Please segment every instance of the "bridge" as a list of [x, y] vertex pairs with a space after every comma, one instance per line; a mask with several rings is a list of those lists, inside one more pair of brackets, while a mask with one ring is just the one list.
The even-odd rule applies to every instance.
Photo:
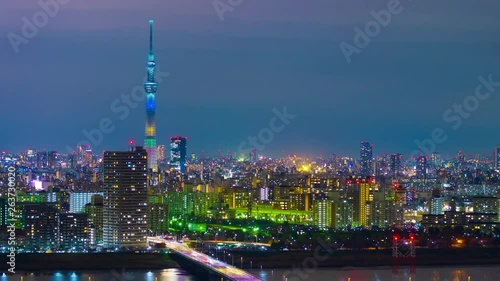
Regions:
[[182, 243], [167, 240], [155, 237], [148, 237], [148, 241], [154, 243], [165, 244], [166, 248], [172, 253], [180, 256], [191, 263], [211, 273], [221, 277], [228, 281], [260, 281], [262, 280], [245, 271], [208, 256], [188, 247]]

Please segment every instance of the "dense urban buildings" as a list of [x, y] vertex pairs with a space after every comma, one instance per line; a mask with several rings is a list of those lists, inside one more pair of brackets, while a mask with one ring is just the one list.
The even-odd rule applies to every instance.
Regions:
[[[313, 237], [355, 236], [358, 232], [384, 236], [381, 240], [368, 239], [364, 245], [369, 248], [387, 247], [396, 232], [416, 233], [427, 238], [421, 240], [421, 246], [452, 245], [472, 237], [484, 243], [496, 244], [500, 235], [500, 149], [496, 146], [494, 153], [467, 155], [463, 150], [450, 157], [434, 151], [427, 155], [420, 149], [418, 155], [404, 154], [397, 151], [378, 154], [371, 142], [360, 141], [359, 158], [332, 153], [326, 156], [304, 156], [299, 153], [273, 158], [254, 147], [241, 155], [219, 153], [216, 157], [193, 153], [187, 158], [187, 137], [176, 136], [162, 142], [169, 145], [157, 145], [155, 112], [158, 84], [155, 78], [156, 63], [153, 48], [153, 21], [150, 21], [149, 51], [147, 65], [147, 77], [144, 87], [146, 98], [146, 117], [144, 147], [130, 145], [129, 150], [95, 152], [90, 144], [79, 144], [65, 153], [52, 150], [30, 148], [19, 153], [0, 151], [0, 222], [2, 227], [14, 228], [19, 234], [19, 250], [30, 253], [124, 251], [147, 251], [155, 246], [148, 243], [147, 236], [169, 236], [230, 241], [264, 242], [280, 250], [287, 249], [306, 250]], [[351, 247], [357, 247], [349, 238], [343, 241]], [[14, 193], [9, 183], [14, 177], [16, 182]], [[8, 245], [8, 237], [1, 240], [5, 249]], [[14, 199], [16, 209], [9, 208]], [[14, 217], [14, 222], [9, 225], [9, 217]]]
[[[53, 168], [37, 168], [39, 158], [27, 156], [39, 154], [32, 148], [20, 154], [0, 154], [3, 172], [8, 165], [16, 165], [18, 172], [18, 185], [16, 195], [18, 207], [16, 227], [23, 233], [22, 246], [25, 251], [38, 252], [54, 251], [75, 252], [100, 251], [121, 251], [147, 247], [146, 236], [179, 233], [196, 236], [203, 235], [213, 238], [219, 228], [229, 227], [233, 239], [250, 239], [244, 231], [248, 224], [260, 225], [256, 231], [257, 239], [272, 240], [274, 227], [264, 230], [263, 225], [291, 225], [298, 228], [309, 226], [320, 234], [326, 231], [347, 232], [363, 229], [374, 231], [392, 229], [412, 230], [424, 233], [428, 231], [446, 231], [450, 228], [462, 231], [466, 238], [470, 234], [487, 236], [498, 232], [500, 207], [499, 199], [500, 173], [494, 168], [496, 155], [483, 158], [465, 157], [463, 152], [450, 159], [443, 159], [436, 153], [411, 158], [399, 153], [374, 156], [371, 144], [363, 145], [359, 159], [343, 156], [318, 157], [312, 158], [294, 154], [279, 158], [262, 157], [241, 159], [223, 155], [216, 157], [193, 157], [185, 159], [185, 137], [171, 139], [175, 143], [167, 166], [161, 164], [157, 172], [159, 181], [150, 185], [148, 170], [147, 151], [140, 147], [130, 147], [128, 151], [105, 151], [102, 155], [94, 154], [87, 146], [80, 155], [57, 153]], [[3, 226], [7, 224], [8, 210], [5, 180], [6, 173], [1, 172], [0, 182], [3, 192], [0, 201]], [[367, 167], [373, 167], [373, 175], [361, 175]], [[75, 159], [74, 168], [68, 165], [70, 159]], [[274, 237], [275, 243], [289, 241]], [[183, 176], [181, 167], [185, 167]]]

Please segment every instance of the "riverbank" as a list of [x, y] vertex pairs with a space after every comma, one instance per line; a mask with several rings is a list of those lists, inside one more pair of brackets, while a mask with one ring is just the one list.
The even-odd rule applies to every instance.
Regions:
[[[92, 253], [90, 254], [20, 254], [16, 255], [16, 270], [30, 271], [31, 270], [90, 270], [113, 269], [154, 269], [177, 268], [180, 266], [172, 260], [168, 254], [143, 254], [129, 253]], [[6, 253], [0, 260], [1, 266], [0, 268], [4, 269], [8, 268]]]
[[[22, 254], [16, 255], [16, 270], [30, 271], [43, 270], [90, 270], [113, 269], [143, 269], [152, 270], [156, 269], [179, 268], [178, 264], [168, 254], [104, 253], [93, 253], [91, 254]], [[314, 259], [314, 253], [290, 251], [282, 252], [250, 252], [246, 251], [232, 252], [231, 256], [226, 255], [225, 261], [238, 267], [251, 268], [289, 268], [294, 265], [301, 265], [306, 261], [310, 263], [313, 259], [321, 267], [329, 268], [350, 267], [367, 267], [392, 266], [392, 252], [389, 248], [382, 250], [342, 251], [336, 251], [329, 255], [327, 259], [322, 261]], [[482, 265], [500, 265], [500, 248], [475, 248], [455, 249], [416, 249], [416, 266]], [[6, 270], [8, 267], [6, 254], [0, 257], [0, 268]], [[219, 259], [224, 260], [223, 253], [219, 252]], [[408, 261], [402, 261], [401, 265], [408, 264]], [[327, 253], [321, 253], [322, 257]]]
[[[392, 249], [386, 249], [382, 250], [339, 251], [338, 250], [328, 255], [328, 259], [321, 261], [322, 257], [327, 255], [327, 253], [320, 253], [320, 258], [315, 260], [313, 252], [253, 252], [233, 252], [235, 266], [241, 267], [241, 257], [243, 257], [243, 267], [246, 268], [282, 268], [288, 268], [294, 265], [302, 265], [305, 261], [309, 266], [313, 263], [317, 263], [318, 267], [332, 268], [347, 267], [369, 267], [392, 266], [393, 262], [392, 257]], [[460, 249], [450, 248], [448, 249], [416, 249], [416, 266], [423, 266], [481, 265], [500, 265], [500, 248], [462, 248]], [[401, 260], [400, 265], [409, 265], [409, 260]], [[232, 259], [227, 258], [226, 261], [232, 264]]]

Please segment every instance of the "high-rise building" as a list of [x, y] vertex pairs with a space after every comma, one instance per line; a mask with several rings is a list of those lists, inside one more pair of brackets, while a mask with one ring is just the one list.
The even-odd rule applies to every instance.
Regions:
[[165, 152], [165, 145], [159, 145], [158, 148], [158, 163], [161, 164], [165, 164], [166, 157]]
[[75, 192], [70, 194], [70, 213], [81, 213], [85, 212], [85, 205], [91, 202], [92, 198], [95, 194], [103, 195], [103, 193], [82, 192]]
[[439, 197], [435, 197], [431, 199], [430, 213], [433, 215], [439, 215], [443, 214], [443, 198]]
[[432, 163], [430, 163], [433, 168], [440, 168], [442, 163], [441, 156], [439, 152], [434, 152], [431, 154], [430, 161]]
[[158, 166], [156, 136], [156, 123], [155, 119], [156, 103], [156, 95], [158, 84], [155, 80], [155, 58], [153, 50], [153, 20], [150, 20], [150, 40], [147, 67], [147, 80], [144, 84], [146, 95], [146, 114], [145, 137], [145, 146], [148, 156], [148, 168], [154, 172], [158, 172]]
[[426, 178], [427, 174], [427, 157], [425, 156], [419, 156], [417, 157], [416, 168], [416, 172], [417, 178]]
[[183, 193], [170, 191], [166, 193], [166, 203], [169, 208], [169, 216], [176, 216], [190, 214], [194, 213], [195, 199], [195, 193], [191, 193], [181, 192]]
[[373, 201], [373, 192], [378, 189], [378, 185], [370, 183], [358, 183], [354, 184], [350, 184], [347, 188], [347, 193], [349, 202], [353, 207], [353, 219], [352, 226], [369, 226], [371, 213], [370, 209], [371, 201]]
[[336, 228], [336, 210], [334, 202], [325, 197], [320, 198], [316, 198], [313, 203], [313, 219], [314, 225], [320, 228]]
[[104, 153], [103, 167], [104, 171], [104, 228], [103, 233], [104, 247], [109, 248], [139, 248], [147, 246], [147, 202], [148, 198], [147, 191], [148, 183], [147, 168], [147, 152], [141, 147], [137, 147], [128, 151], [108, 151]]
[[390, 157], [390, 167], [391, 173], [394, 177], [395, 176], [402, 172], [403, 155], [401, 154], [392, 154]]
[[371, 227], [375, 226], [380, 228], [391, 227], [393, 226], [395, 218], [395, 202], [390, 198], [385, 198], [383, 192], [379, 192], [379, 196], [375, 196], [375, 200], [371, 202], [371, 217], [370, 215], [371, 223]]
[[54, 168], [56, 166], [57, 160], [57, 152], [55, 151], [50, 151], [48, 152], [47, 153], [47, 166], [50, 168]]
[[397, 185], [397, 183], [395, 183], [394, 196], [394, 209], [395, 207], [394, 214], [394, 227], [400, 229], [403, 227], [404, 223], [404, 210], [406, 203], [406, 194], [407, 190], [401, 185]]
[[352, 226], [353, 218], [353, 208], [352, 204], [350, 204], [346, 198], [341, 198], [341, 199], [335, 202], [335, 224], [334, 228], [339, 229], [345, 229], [351, 226]]
[[55, 204], [41, 203], [21, 203], [20, 208], [22, 213], [21, 218], [24, 222], [24, 230], [26, 234], [25, 239], [25, 249], [29, 251], [38, 251], [57, 250], [59, 247], [59, 218], [60, 214]]
[[361, 142], [360, 147], [360, 161], [361, 167], [360, 172], [362, 176], [370, 176], [373, 174], [372, 159], [373, 156], [372, 151], [373, 145], [367, 142]]
[[500, 167], [500, 147], [495, 147], [494, 154], [493, 165], [494, 169], [498, 170]]
[[150, 202], [148, 208], [148, 228], [156, 234], [160, 234], [168, 232], [168, 205], [162, 202], [154, 203]]
[[457, 156], [456, 155], [457, 162], [461, 168], [466, 162], [466, 159], [465, 154], [462, 150], [458, 151]]
[[176, 137], [171, 137], [170, 140], [171, 141], [170, 148], [170, 165], [183, 174], [185, 173], [186, 159], [187, 137], [182, 137], [178, 136]]
[[38, 152], [37, 155], [37, 168], [47, 168], [48, 166], [48, 155], [46, 151], [42, 151], [44, 152]]
[[85, 204], [85, 212], [88, 216], [89, 230], [89, 237], [88, 235], [89, 242], [89, 246], [94, 247], [103, 243], [103, 196], [97, 194], [92, 197], [91, 203]]
[[87, 250], [88, 246], [88, 222], [86, 214], [75, 214], [70, 213], [66, 214], [60, 214], [60, 245], [59, 249], [72, 252], [81, 252]]
[[0, 225], [7, 225], [8, 219], [8, 209], [9, 207], [7, 203], [8, 198], [2, 197], [4, 198], [0, 198]]

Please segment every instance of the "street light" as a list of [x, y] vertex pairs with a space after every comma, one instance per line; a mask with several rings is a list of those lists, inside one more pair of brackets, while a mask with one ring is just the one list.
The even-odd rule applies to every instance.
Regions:
[[241, 257], [241, 270], [243, 267], [242, 268], [243, 261], [243, 257]]

